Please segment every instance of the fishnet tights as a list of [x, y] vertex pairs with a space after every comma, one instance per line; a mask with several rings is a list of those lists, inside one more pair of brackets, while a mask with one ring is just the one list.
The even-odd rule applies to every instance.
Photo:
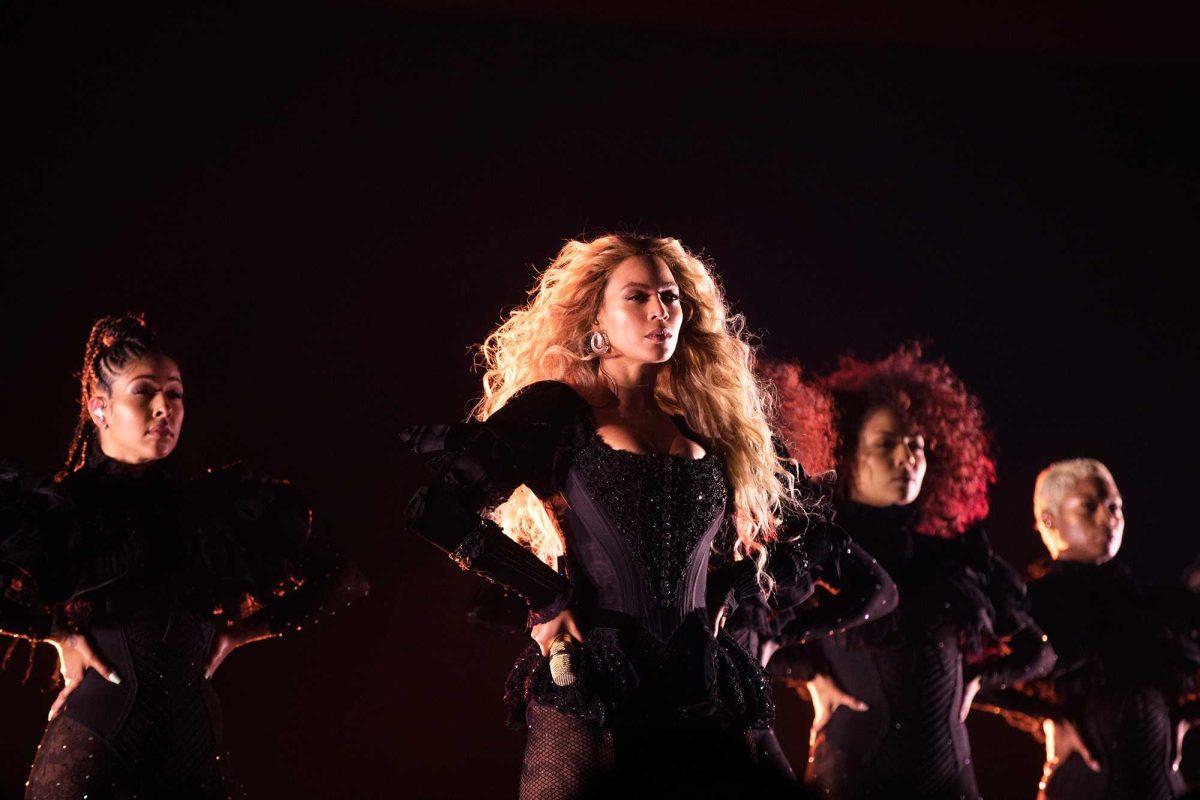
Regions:
[[534, 702], [527, 709], [527, 740], [520, 785], [519, 800], [571, 800], [588, 796], [585, 792], [591, 786], [606, 779], [614, 769], [615, 755], [612, 732], [559, 712], [553, 708]]
[[685, 798], [689, 800], [744, 798], [764, 799], [809, 797], [797, 784], [784, 759], [782, 768], [770, 746], [747, 734], [625, 728], [612, 731], [559, 712], [550, 706], [534, 702], [527, 707], [527, 739], [518, 800], [588, 800], [619, 797]]

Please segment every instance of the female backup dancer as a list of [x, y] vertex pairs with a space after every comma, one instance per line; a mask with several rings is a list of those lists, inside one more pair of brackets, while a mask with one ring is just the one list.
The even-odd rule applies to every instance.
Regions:
[[[831, 637], [779, 650], [770, 663], [771, 672], [807, 686], [815, 711], [808, 777], [824, 796], [840, 798], [893, 797], [978, 798], [965, 722], [974, 690], [1044, 673], [1053, 664], [1053, 652], [1027, 614], [1023, 583], [992, 551], [982, 531], [972, 526], [988, 513], [987, 487], [994, 473], [978, 404], [944, 363], [925, 361], [914, 347], [869, 364], [848, 358], [827, 378], [805, 383], [794, 368], [775, 369], [786, 436], [806, 469], [838, 469], [835, 497], [838, 523], [885, 567], [900, 589], [899, 607], [893, 614]], [[784, 630], [783, 644], [806, 637]], [[821, 603], [820, 592], [809, 603]]]
[[1168, 800], [1183, 791], [1173, 757], [1178, 737], [1173, 718], [1186, 697], [1194, 700], [1199, 662], [1197, 596], [1182, 586], [1150, 593], [1140, 588], [1121, 564], [1111, 561], [1121, 546], [1125, 524], [1122, 497], [1107, 467], [1087, 458], [1053, 463], [1038, 475], [1034, 495], [1034, 520], [1051, 558], [1034, 566], [1029, 589], [1033, 616], [1049, 635], [1059, 656], [1055, 669], [1042, 679], [980, 699], [1005, 710], [1006, 715], [1031, 718], [1041, 723], [1025, 727], [1046, 733], [1046, 763], [1039, 797], [1054, 800], [1080, 798], [1114, 800]]
[[[768, 397], [751, 369], [752, 351], [707, 266], [673, 239], [613, 235], [568, 243], [540, 277], [530, 302], [513, 313], [483, 344], [487, 370], [477, 423], [409, 429], [407, 434], [417, 452], [445, 450], [434, 481], [417, 493], [410, 506], [409, 527], [449, 553], [456, 562], [520, 594], [529, 605], [534, 645], [515, 664], [505, 690], [512, 721], [528, 727], [520, 796], [525, 800], [609, 796], [632, 785], [645, 796], [738, 797], [772, 788], [757, 777], [748, 730], [767, 727], [774, 712], [764, 672], [720, 627], [719, 618], [740, 600], [759, 596], [764, 586], [803, 594], [810, 576], [806, 552], [820, 546], [827, 563], [843, 568], [849, 614], [870, 609], [884, 575], [828, 544], [834, 534], [816, 520], [806, 528], [795, 475], [777, 455], [767, 421]], [[564, 633], [575, 640], [563, 669]], [[709, 574], [714, 549], [724, 563]]]
[[55, 701], [26, 789], [29, 800], [150, 797], [225, 798], [240, 794], [221, 744], [220, 708], [209, 679], [228, 654], [243, 645], [315, 622], [367, 590], [354, 569], [309, 539], [309, 508], [288, 485], [257, 480], [240, 467], [223, 468], [194, 481], [178, 477], [168, 464], [184, 423], [183, 383], [178, 366], [139, 315], [100, 318], [90, 333], [82, 369], [80, 415], [66, 468], [54, 483], [37, 483], [6, 467], [0, 476], [0, 631], [53, 644], [59, 652], [65, 687]]

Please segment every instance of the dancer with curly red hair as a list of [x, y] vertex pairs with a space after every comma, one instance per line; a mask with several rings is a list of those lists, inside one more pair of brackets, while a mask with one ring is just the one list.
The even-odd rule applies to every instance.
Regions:
[[[1000, 685], [1046, 673], [1054, 661], [1054, 653], [1029, 615], [1024, 586], [1015, 572], [994, 553], [978, 524], [988, 513], [988, 487], [994, 480], [994, 467], [980, 403], [943, 361], [925, 359], [918, 347], [906, 347], [876, 362], [844, 358], [837, 369], [822, 378], [806, 379], [796, 367], [780, 365], [769, 370], [780, 394], [780, 424], [792, 453], [811, 474], [836, 469], [834, 494], [838, 522], [885, 567], [900, 589], [899, 609], [881, 619], [818, 639], [785, 627], [779, 637], [785, 646], [771, 659], [771, 671], [810, 696], [815, 710], [807, 778], [827, 797], [919, 796], [925, 798], [978, 798], [965, 722], [974, 692], [982, 685]], [[820, 592], [809, 603], [828, 601], [832, 595]]]

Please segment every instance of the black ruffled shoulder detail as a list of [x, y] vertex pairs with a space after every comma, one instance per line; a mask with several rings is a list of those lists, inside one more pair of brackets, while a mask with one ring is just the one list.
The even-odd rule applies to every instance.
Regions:
[[1046, 631], [1059, 654], [1057, 666], [1036, 688], [1067, 706], [1082, 703], [1099, 691], [1127, 691], [1147, 686], [1161, 689], [1169, 704], [1194, 702], [1200, 675], [1200, 597], [1182, 586], [1147, 587], [1140, 584], [1119, 560], [1098, 565], [1057, 561], [1037, 563], [1030, 571], [1034, 577], [1030, 584], [1034, 617]]
[[[955, 540], [917, 534], [898, 522], [902, 517], [887, 510], [872, 511], [855, 507], [846, 520], [866, 534], [859, 542], [879, 556], [899, 587], [900, 603], [895, 613], [845, 633], [845, 642], [852, 646], [874, 646], [899, 638], [918, 639], [948, 625], [958, 629], [962, 652], [969, 657], [980, 655], [997, 640], [1030, 626], [1029, 605], [1020, 575], [994, 553], [983, 529], [974, 528]], [[874, 524], [862, 525], [875, 516]]]
[[104, 616], [120, 616], [132, 606], [173, 598], [202, 613], [212, 614], [230, 623], [265, 610], [272, 628], [280, 630], [314, 618], [326, 598], [352, 599], [366, 592], [366, 580], [326, 542], [313, 539], [309, 501], [286, 482], [262, 479], [240, 464], [210, 471], [199, 479], [180, 480], [165, 465], [154, 465], [138, 478], [118, 463], [98, 457], [94, 462], [20, 504], [26, 521], [13, 536], [6, 522], [0, 550], [35, 580], [37, 599], [60, 624], [79, 629]]
[[991, 609], [989, 617], [988, 632], [1001, 637], [1007, 637], [1032, 624], [1031, 607], [1026, 585], [1020, 573], [1006, 561], [995, 553], [983, 528], [974, 528], [964, 535], [963, 544], [967, 554], [967, 564], [973, 574], [983, 581]]
[[[219, 612], [236, 617], [245, 616], [255, 606], [264, 607], [302, 584], [306, 579], [304, 567], [312, 534], [312, 511], [308, 499], [287, 482], [259, 478], [241, 463], [210, 471], [205, 477], [182, 486], [183, 530], [188, 533], [181, 543], [200, 587], [206, 584], [218, 594]], [[238, 605], [231, 607], [236, 598]]]
[[[515, 474], [539, 496], [547, 497], [555, 493], [565, 480], [571, 454], [586, 440], [592, 429], [590, 407], [572, 387], [563, 382], [547, 380], [534, 383], [522, 388], [486, 421], [414, 426], [404, 429], [400, 438], [417, 453], [443, 455], [432, 463], [436, 473], [468, 460], [488, 468], [486, 472], [462, 476], [461, 482], [471, 486], [483, 483], [509, 485], [502, 477]], [[498, 492], [484, 490], [492, 502], [499, 502]]]
[[14, 635], [43, 638], [50, 633], [51, 609], [46, 597], [53, 593], [49, 570], [50, 556], [46, 544], [50, 529], [61, 524], [58, 520], [67, 503], [51, 480], [32, 477], [11, 462], [0, 462], [0, 631]]

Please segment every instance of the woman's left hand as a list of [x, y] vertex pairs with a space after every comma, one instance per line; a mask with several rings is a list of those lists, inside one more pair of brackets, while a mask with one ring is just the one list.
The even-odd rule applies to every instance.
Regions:
[[981, 687], [981, 677], [977, 676], [972, 679], [964, 686], [963, 699], [962, 705], [960, 711], [960, 721], [965, 722], [969, 714], [973, 700]]
[[204, 671], [204, 679], [210, 679], [226, 658], [237, 648], [253, 642], [277, 636], [271, 632], [265, 620], [255, 620], [251, 618], [235, 624], [219, 632], [214, 638], [213, 643]]

